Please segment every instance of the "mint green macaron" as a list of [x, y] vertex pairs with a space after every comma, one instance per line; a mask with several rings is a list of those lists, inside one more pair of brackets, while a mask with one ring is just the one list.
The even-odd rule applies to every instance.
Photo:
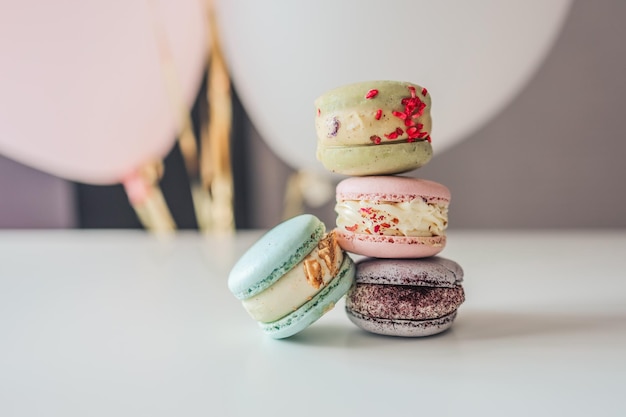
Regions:
[[285, 221], [267, 232], [241, 256], [230, 272], [228, 280], [228, 286], [233, 295], [240, 300], [250, 315], [258, 321], [262, 330], [270, 336], [277, 339], [288, 337], [302, 331], [334, 306], [337, 301], [346, 294], [353, 282], [355, 269], [352, 261], [337, 244], [334, 232], [326, 234], [324, 225], [316, 216], [304, 214]]

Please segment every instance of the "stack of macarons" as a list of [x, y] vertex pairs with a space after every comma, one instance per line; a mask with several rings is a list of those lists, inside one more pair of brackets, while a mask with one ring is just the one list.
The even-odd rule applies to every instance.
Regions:
[[[327, 233], [325, 225], [315, 216], [306, 214], [289, 219], [267, 232], [240, 258], [231, 271], [228, 281], [229, 288], [267, 335], [278, 339], [291, 336], [306, 328], [334, 306], [346, 294], [346, 311], [351, 321], [366, 331], [393, 336], [426, 336], [441, 332], [450, 327], [464, 298], [462, 285], [463, 271], [454, 261], [436, 256], [445, 247], [450, 193], [445, 186], [428, 180], [396, 175], [416, 169], [428, 163], [432, 157], [431, 136], [430, 95], [426, 89], [412, 83], [389, 81], [375, 81], [350, 85], [327, 92], [315, 101], [317, 111], [316, 126], [318, 141], [317, 157], [328, 170], [353, 177], [340, 181], [337, 187], [337, 227]], [[346, 252], [363, 256], [356, 265]]]
[[372, 81], [344, 86], [325, 93], [315, 101], [317, 113], [315, 123], [318, 139], [317, 159], [331, 172], [353, 176], [338, 183], [336, 191], [337, 226], [335, 230], [338, 243], [347, 252], [368, 257], [357, 262], [355, 283], [347, 294], [346, 312], [353, 323], [369, 332], [400, 336], [424, 336], [438, 333], [450, 327], [464, 298], [461, 267], [451, 260], [435, 256], [445, 247], [450, 192], [444, 185], [428, 180], [396, 175], [416, 169], [428, 163], [432, 156], [431, 137], [432, 121], [430, 112], [431, 98], [426, 88], [411, 83], [391, 81]]

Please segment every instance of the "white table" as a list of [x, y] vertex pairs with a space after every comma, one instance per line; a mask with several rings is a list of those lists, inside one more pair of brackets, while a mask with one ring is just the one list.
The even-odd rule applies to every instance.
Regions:
[[0, 232], [0, 416], [314, 416], [447, 416], [626, 416], [626, 231], [500, 232], [451, 231], [444, 255], [464, 266], [467, 299], [453, 328], [440, 336], [421, 339], [403, 339], [370, 335], [353, 326], [343, 313], [343, 303], [304, 332], [288, 340], [276, 341], [264, 336], [226, 288], [226, 275], [236, 259], [260, 234], [251, 232], [220, 238], [184, 233], [162, 241], [142, 232], [51, 231], [13, 232]]

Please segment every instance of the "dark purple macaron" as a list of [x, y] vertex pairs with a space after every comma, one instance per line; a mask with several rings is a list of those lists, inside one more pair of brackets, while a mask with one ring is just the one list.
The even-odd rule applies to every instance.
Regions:
[[386, 335], [410, 337], [426, 336], [442, 332], [451, 326], [458, 308], [465, 299], [462, 286], [463, 270], [456, 262], [440, 257], [417, 259], [385, 259], [367, 258], [356, 264], [356, 281], [346, 297], [346, 311], [351, 321], [366, 331]]

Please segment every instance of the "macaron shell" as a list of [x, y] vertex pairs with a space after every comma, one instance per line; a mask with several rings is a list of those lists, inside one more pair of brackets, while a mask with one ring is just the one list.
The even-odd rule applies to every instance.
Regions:
[[422, 259], [388, 259], [366, 258], [356, 263], [357, 271], [355, 279], [358, 284], [381, 284], [438, 287], [455, 287], [461, 284], [463, 280], [463, 271], [460, 265], [452, 260], [436, 256]]
[[325, 232], [325, 226], [316, 216], [305, 214], [290, 219], [274, 227], [265, 234], [251, 247], [246, 251], [234, 266], [229, 274], [228, 285], [231, 292], [239, 299], [245, 299], [253, 296], [265, 290], [301, 261], [315, 248]]
[[387, 175], [405, 172], [416, 169], [426, 164], [432, 159], [432, 145], [426, 141], [411, 142], [363, 146], [327, 146], [318, 141], [317, 158], [324, 166], [329, 171], [345, 175], [361, 176], [372, 175]]
[[362, 329], [372, 333], [390, 336], [411, 337], [420, 337], [429, 336], [443, 332], [451, 327], [456, 316], [456, 311], [446, 316], [429, 320], [421, 320], [417, 321], [411, 320], [394, 320], [368, 317], [356, 312], [350, 310], [346, 307], [346, 312], [349, 319], [356, 325]]
[[393, 202], [409, 201], [418, 198], [424, 198], [434, 200], [449, 201], [451, 196], [449, 189], [445, 186], [436, 182], [417, 178], [398, 176], [370, 176], [368, 177], [355, 177], [346, 179], [340, 182], [336, 188], [336, 195], [337, 201], [350, 200], [386, 201]]
[[315, 124], [318, 141], [331, 145], [372, 145], [371, 136], [378, 136], [381, 141], [408, 140], [410, 131], [417, 134], [411, 135], [412, 139], [422, 140], [429, 136], [432, 129], [431, 106], [431, 95], [422, 87], [412, 83], [396, 81], [367, 81], [343, 86], [327, 92], [314, 101], [317, 111]]
[[385, 258], [423, 258], [436, 255], [444, 249], [446, 242], [446, 236], [419, 237], [387, 236], [360, 234], [353, 233], [339, 229], [335, 229], [338, 243], [345, 251], [370, 257]]
[[295, 311], [279, 320], [271, 323], [258, 323], [264, 332], [274, 339], [280, 339], [289, 337], [303, 330], [323, 316], [326, 312], [330, 311], [339, 300], [346, 294], [353, 284], [355, 272], [355, 266], [351, 258], [345, 255], [342, 265], [335, 278], [310, 300]]

